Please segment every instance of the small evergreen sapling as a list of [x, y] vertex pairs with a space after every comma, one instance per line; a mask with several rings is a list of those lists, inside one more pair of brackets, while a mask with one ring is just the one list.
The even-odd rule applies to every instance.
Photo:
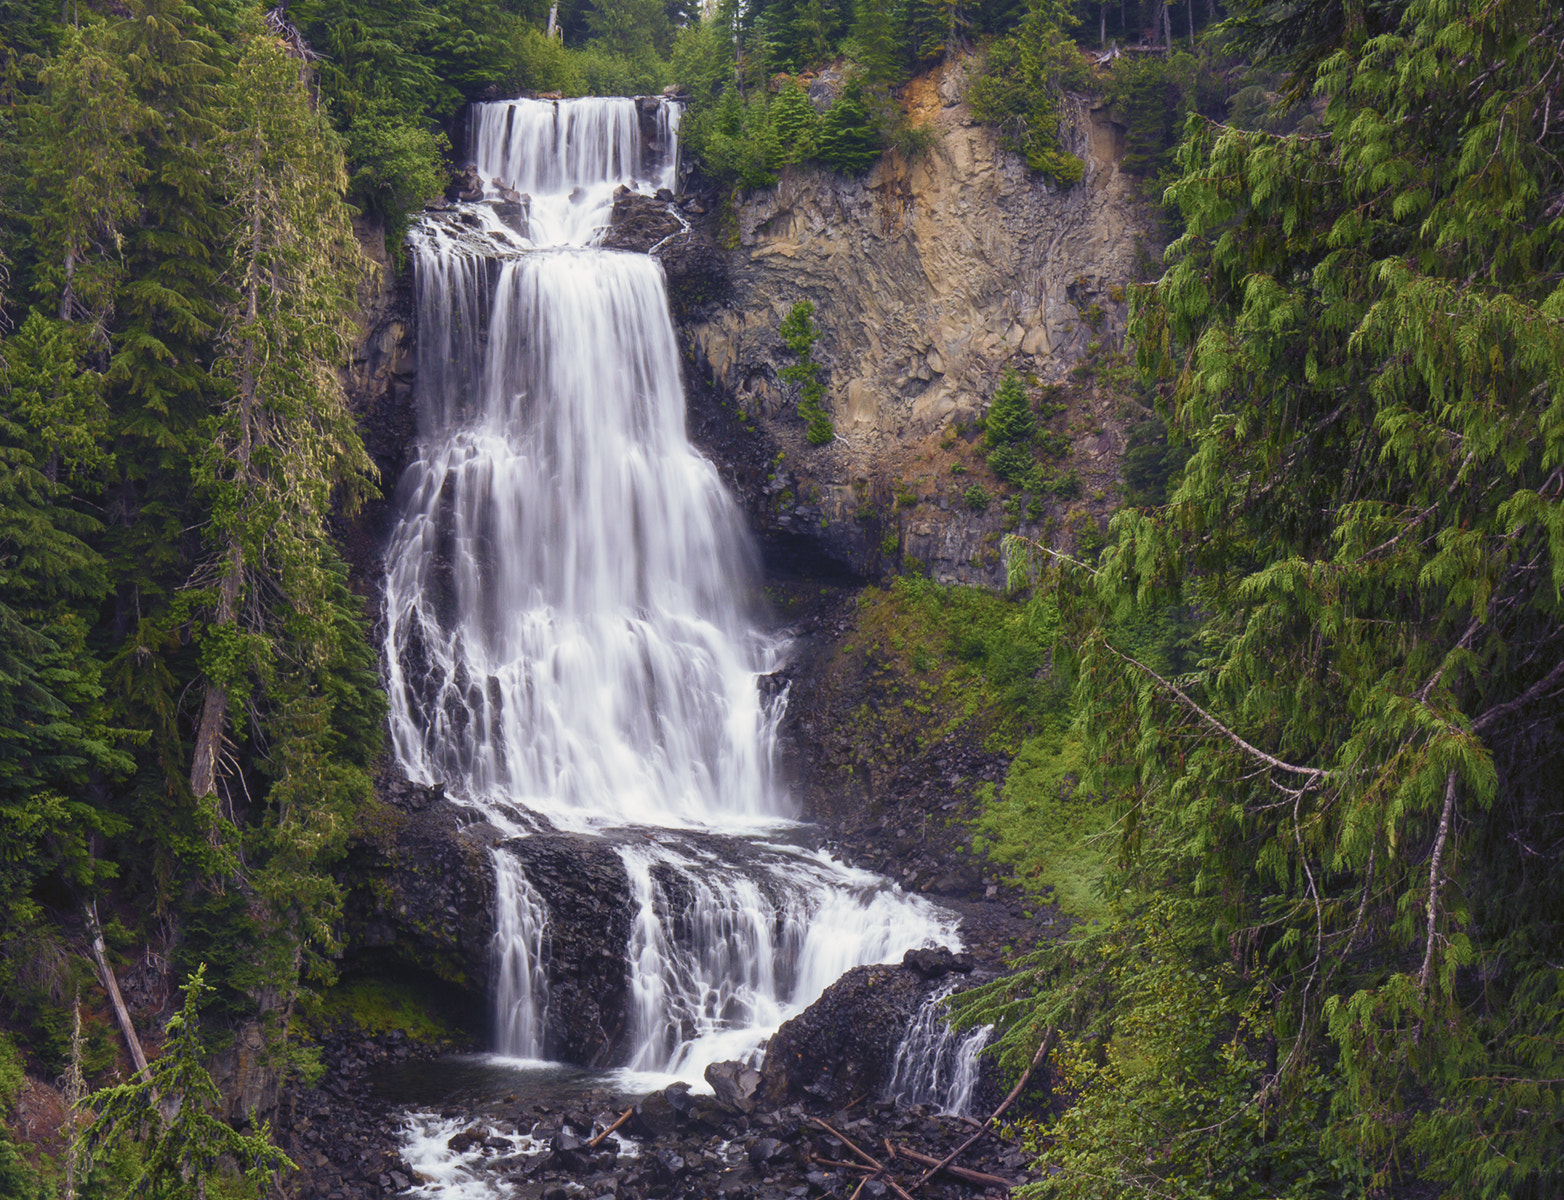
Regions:
[[295, 1168], [290, 1159], [270, 1141], [269, 1123], [259, 1123], [254, 1134], [240, 1134], [217, 1115], [222, 1095], [203, 1064], [198, 1012], [204, 995], [213, 990], [205, 981], [204, 963], [181, 988], [185, 996], [181, 1013], [169, 1019], [163, 1052], [151, 1065], [149, 1077], [104, 1088], [87, 1097], [82, 1106], [96, 1114], [82, 1136], [89, 1147], [112, 1143], [128, 1136], [142, 1141], [141, 1171], [129, 1192], [156, 1200], [188, 1200], [206, 1195], [207, 1181], [227, 1158], [252, 1187], [264, 1194], [282, 1173]]

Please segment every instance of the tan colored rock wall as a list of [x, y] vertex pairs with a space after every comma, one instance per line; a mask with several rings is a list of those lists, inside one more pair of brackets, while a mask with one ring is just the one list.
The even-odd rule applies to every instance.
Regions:
[[[1075, 148], [1088, 163], [1083, 181], [1064, 191], [1045, 185], [1015, 155], [999, 149], [993, 130], [974, 122], [964, 101], [966, 65], [958, 64], [941, 77], [909, 84], [915, 117], [932, 123], [939, 141], [913, 162], [889, 153], [861, 179], [812, 168], [786, 168], [777, 186], [744, 196], [728, 226], [730, 295], [724, 306], [685, 327], [698, 376], [753, 420], [783, 453], [771, 483], [770, 515], [784, 527], [822, 537], [860, 570], [875, 571], [894, 533], [900, 556], [918, 556], [939, 578], [997, 583], [998, 506], [979, 516], [958, 502], [963, 490], [984, 478], [980, 459], [971, 478], [942, 476], [952, 435], [981, 416], [1007, 363], [1045, 383], [1064, 380], [1093, 345], [1111, 347], [1121, 339], [1126, 315], [1124, 286], [1140, 276], [1147, 256], [1159, 254], [1153, 216], [1135, 196], [1135, 181], [1118, 170], [1123, 137], [1102, 109], [1074, 102]], [[776, 332], [785, 313], [799, 299], [813, 301], [820, 333], [814, 356], [827, 370], [828, 406], [838, 437], [823, 449], [808, 446], [795, 411], [795, 391], [776, 376], [792, 359]], [[1114, 481], [1121, 446], [1106, 402], [1103, 411], [1078, 414], [1083, 437], [1072, 458], [1090, 492]], [[925, 502], [889, 522], [884, 501], [897, 481], [912, 481]]]

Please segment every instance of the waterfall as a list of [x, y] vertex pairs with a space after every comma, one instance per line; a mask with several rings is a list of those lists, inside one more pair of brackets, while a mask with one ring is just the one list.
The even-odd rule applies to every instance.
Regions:
[[[678, 106], [662, 100], [646, 124], [629, 98], [553, 102], [520, 100], [474, 106], [473, 152], [485, 199], [425, 218], [412, 234], [418, 319], [418, 445], [397, 493], [398, 519], [387, 554], [385, 656], [393, 749], [409, 778], [444, 788], [511, 837], [551, 829], [614, 837], [638, 907], [627, 953], [634, 1025], [625, 1065], [698, 1079], [705, 1062], [752, 1053], [768, 1033], [847, 969], [930, 943], [959, 946], [953, 918], [884, 881], [793, 845], [790, 799], [773, 774], [774, 741], [786, 695], [758, 685], [781, 664], [786, 646], [752, 621], [757, 556], [714, 467], [687, 442], [680, 362], [660, 264], [648, 256], [595, 249], [620, 187], [650, 193], [675, 182]], [[502, 1052], [528, 1058], [545, 1054], [547, 900], [528, 885], [514, 856], [496, 853], [495, 1033]]]
[[993, 1027], [983, 1024], [963, 1034], [952, 1030], [945, 1016], [945, 1001], [957, 987], [953, 980], [932, 991], [926, 998], [896, 1051], [893, 1077], [887, 1089], [888, 1097], [903, 1105], [924, 1104], [954, 1115], [967, 1115], [978, 1076], [978, 1057], [987, 1046]]
[[526, 879], [516, 859], [501, 849], [494, 852], [496, 883], [496, 919], [491, 951], [495, 984], [495, 1049], [504, 1056], [527, 1059], [541, 1059], [544, 1051], [543, 1037], [548, 1001], [547, 977], [542, 969], [545, 961], [547, 913], [543, 900]]

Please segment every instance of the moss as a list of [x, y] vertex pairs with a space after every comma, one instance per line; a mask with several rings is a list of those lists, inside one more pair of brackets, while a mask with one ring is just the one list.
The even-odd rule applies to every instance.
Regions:
[[306, 1016], [315, 1023], [326, 1026], [349, 1025], [369, 1035], [380, 1035], [399, 1030], [420, 1043], [455, 1046], [464, 1040], [461, 1033], [441, 1016], [428, 990], [412, 984], [375, 978], [358, 978], [341, 983], [325, 992], [306, 1007]]
[[1034, 894], [1052, 887], [1063, 912], [1087, 921], [1105, 918], [1110, 908], [1100, 889], [1106, 868], [1107, 839], [1099, 836], [1111, 822], [1107, 807], [1096, 796], [1082, 792], [1075, 786], [1084, 766], [1082, 744], [1075, 734], [1055, 728], [1027, 739], [1012, 763], [1001, 791], [985, 784], [984, 811], [974, 824], [973, 849], [1013, 868], [1014, 882]]

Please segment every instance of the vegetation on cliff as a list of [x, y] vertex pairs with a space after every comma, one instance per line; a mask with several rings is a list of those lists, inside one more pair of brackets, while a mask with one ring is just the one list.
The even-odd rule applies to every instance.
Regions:
[[[1323, 1196], [1348, 1194], [1551, 1195], [1559, 1191], [1560, 1025], [1564, 1017], [1564, 814], [1557, 782], [1564, 774], [1564, 235], [1559, 22], [1549, 6], [1515, 0], [1473, 6], [1418, 0], [1290, 28], [1291, 92], [1318, 97], [1317, 128], [1270, 133], [1192, 119], [1170, 194], [1185, 224], [1162, 279], [1139, 296], [1134, 327], [1143, 365], [1160, 376], [1170, 433], [1192, 452], [1163, 505], [1122, 510], [1096, 567], [1034, 561], [1038, 600], [1062, 610], [1076, 687], [1081, 782], [1111, 806], [1115, 852], [1104, 888], [1120, 916], [1098, 932], [1045, 952], [971, 1004], [967, 1018], [1007, 1020], [1006, 1053], [1022, 1063], [1049, 1025], [1064, 1033], [1054, 1072], [1064, 1115], [1034, 1130], [1034, 1147], [1052, 1169], [1033, 1195]], [[1197, 615], [1190, 662], [1162, 667], [1116, 636], [1113, 623], [1172, 604]], [[1275, 36], [1273, 8], [1254, 6], [1262, 21], [1232, 26], [1255, 44]]]

